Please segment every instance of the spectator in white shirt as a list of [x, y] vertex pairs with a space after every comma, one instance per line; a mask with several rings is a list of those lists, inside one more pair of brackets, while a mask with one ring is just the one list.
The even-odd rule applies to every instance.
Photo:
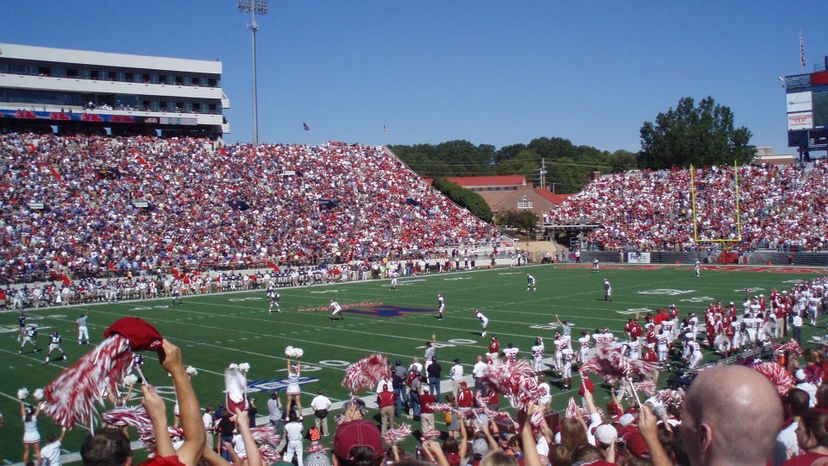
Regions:
[[473, 368], [472, 373], [474, 380], [474, 388], [476, 393], [482, 391], [483, 379], [485, 375], [486, 370], [488, 366], [483, 360], [482, 356], [478, 355], [477, 360]]
[[452, 383], [452, 391], [457, 398], [460, 388], [460, 383], [464, 378], [464, 369], [459, 359], [455, 359], [454, 362], [455, 364], [451, 367], [450, 372], [450, 376]]
[[315, 425], [317, 429], [320, 429], [322, 436], [327, 437], [328, 435], [328, 424], [327, 419], [328, 415], [328, 411], [331, 407], [332, 403], [324, 394], [323, 390], [319, 389], [318, 394], [311, 402], [311, 407], [314, 411]]
[[47, 441], [46, 445], [42, 447], [40, 452], [42, 460], [42, 464], [45, 466], [61, 466], [61, 450], [62, 442], [67, 431], [63, 428], [59, 437], [55, 439], [55, 435], [51, 433], [47, 435]]

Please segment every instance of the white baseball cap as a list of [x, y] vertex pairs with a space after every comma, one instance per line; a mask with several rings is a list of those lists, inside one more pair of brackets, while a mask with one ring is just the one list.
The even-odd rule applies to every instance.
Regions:
[[594, 435], [597, 441], [605, 445], [611, 445], [617, 438], [617, 433], [616, 429], [612, 426], [608, 424], [600, 424], [595, 430]]

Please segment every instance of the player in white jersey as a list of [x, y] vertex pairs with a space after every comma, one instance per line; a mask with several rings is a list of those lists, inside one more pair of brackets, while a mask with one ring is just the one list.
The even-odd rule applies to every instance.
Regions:
[[391, 278], [390, 289], [393, 290], [397, 290], [398, 288], [398, 275], [395, 271], [391, 273]]
[[442, 295], [443, 294], [438, 294], [437, 297], [437, 303], [438, 307], [437, 309], [439, 316], [438, 314], [438, 319], [441, 320], [443, 319], [445, 308], [445, 301]]
[[538, 336], [535, 341], [535, 345], [531, 347], [531, 350], [533, 358], [533, 369], [537, 376], [541, 378], [544, 367], [543, 366], [543, 356], [545, 348], [542, 338]]
[[33, 352], [38, 352], [39, 350], [37, 342], [38, 329], [36, 325], [29, 325], [26, 329], [22, 340], [20, 344], [18, 353], [21, 354], [23, 349], [26, 344], [31, 344], [33, 347]]
[[481, 333], [481, 337], [486, 337], [487, 333], [487, 327], [489, 322], [488, 318], [484, 315], [482, 313], [479, 309], [475, 309], [474, 314], [478, 319], [481, 323], [482, 329]]
[[689, 358], [689, 369], [694, 369], [698, 367], [702, 360], [703, 356], [701, 347], [697, 341], [692, 340], [688, 342], [690, 355]]
[[55, 331], [50, 334], [50, 342], [47, 355], [44, 362], [50, 362], [50, 357], [53, 351], [58, 351], [61, 353], [60, 360], [66, 360], [67, 357], [61, 345], [62, 337], [58, 331]]
[[567, 347], [562, 350], [562, 365], [561, 376], [564, 382], [562, 390], [567, 390], [571, 387], [572, 369], [572, 363], [574, 358], [574, 354], [571, 348]]
[[598, 259], [596, 258], [594, 258], [592, 264], [593, 273], [598, 273], [600, 270], [600, 264]]
[[183, 303], [182, 299], [181, 290], [183, 284], [180, 280], [175, 280], [171, 283], [170, 296], [171, 300], [171, 304], [177, 304], [175, 303], [181, 304]]
[[87, 324], [87, 320], [89, 315], [89, 310], [85, 313], [80, 315], [80, 316], [76, 321], [76, 325], [78, 333], [78, 345], [89, 344], [91, 341], [89, 335]]
[[700, 277], [701, 268], [699, 260], [696, 260], [694, 266], [695, 277]]
[[666, 362], [667, 358], [668, 350], [669, 346], [669, 335], [665, 334], [663, 329], [660, 329], [657, 338], [657, 342], [656, 349], [658, 362]]
[[631, 340], [627, 342], [629, 349], [629, 357], [634, 360], [638, 360], [641, 359], [641, 345], [639, 339], [634, 339], [636, 340]]
[[535, 277], [531, 274], [527, 274], [527, 292], [532, 291], [530, 292], [535, 292], [536, 290], [536, 281]]
[[268, 297], [270, 302], [269, 307], [269, 313], [273, 314], [272, 313], [275, 307], [277, 312], [281, 313], [280, 302], [279, 304], [280, 295], [278, 291], [275, 287], [270, 287], [267, 292]]
[[503, 349], [503, 352], [506, 357], [510, 360], [514, 361], [516, 359], [518, 352], [519, 354], [519, 350], [516, 346], [515, 348], [512, 343], [508, 343], [507, 348]]
[[556, 332], [554, 336], [553, 343], [554, 350], [553, 357], [553, 363], [555, 371], [560, 373], [562, 364], [562, 355], [561, 351], [566, 341], [560, 334], [561, 333]]
[[578, 340], [580, 347], [578, 355], [578, 362], [583, 363], [587, 361], [589, 352], [590, 346], [591, 337], [587, 331], [582, 331], [581, 336]]
[[612, 287], [608, 279], [606, 277], [603, 281], [604, 295], [604, 301], [612, 301]]
[[342, 308], [340, 304], [336, 301], [332, 299], [330, 303], [331, 312], [330, 317], [331, 320], [344, 320], [344, 315], [342, 312]]

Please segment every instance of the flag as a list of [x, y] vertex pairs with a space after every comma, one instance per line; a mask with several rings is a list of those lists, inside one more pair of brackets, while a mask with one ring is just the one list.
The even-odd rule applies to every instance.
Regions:
[[388, 129], [386, 125], [383, 125], [383, 131], [384, 133], [388, 133]]
[[305, 131], [309, 131], [310, 129], [309, 125], [305, 122], [303, 122], [303, 127]]
[[800, 59], [801, 67], [804, 68], [805, 66], [805, 48], [804, 39], [800, 30]]

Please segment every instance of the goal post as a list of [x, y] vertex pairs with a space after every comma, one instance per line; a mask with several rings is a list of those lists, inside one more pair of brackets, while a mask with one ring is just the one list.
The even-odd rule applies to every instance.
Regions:
[[738, 167], [735, 160], [733, 165], [734, 173], [734, 185], [733, 189], [735, 210], [734, 217], [737, 234], [735, 238], [700, 239], [698, 233], [698, 214], [696, 196], [695, 169], [691, 163], [690, 167], [690, 183], [693, 225], [693, 238], [696, 243], [738, 243], [742, 241], [739, 192], [739, 182]]

